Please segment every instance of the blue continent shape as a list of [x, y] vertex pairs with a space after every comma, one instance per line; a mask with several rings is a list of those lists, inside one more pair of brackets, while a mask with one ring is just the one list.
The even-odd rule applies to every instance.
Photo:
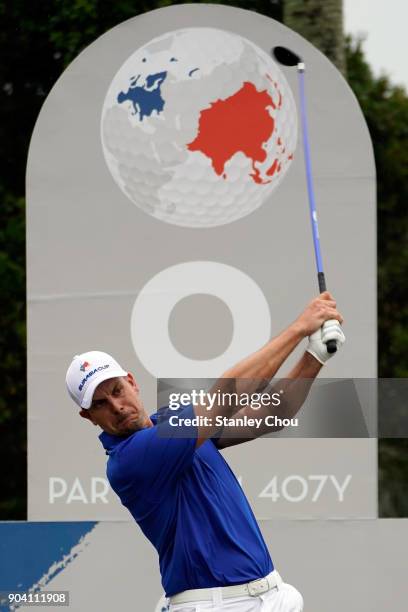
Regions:
[[150, 116], [154, 110], [160, 113], [163, 109], [165, 102], [161, 93], [161, 86], [167, 76], [167, 71], [163, 71], [155, 74], [148, 75], [145, 79], [145, 85], [137, 85], [140, 76], [139, 74], [136, 79], [131, 79], [131, 83], [127, 92], [121, 91], [116, 98], [119, 104], [129, 100], [132, 103], [134, 111], [134, 115], [138, 114], [141, 122], [144, 118]]

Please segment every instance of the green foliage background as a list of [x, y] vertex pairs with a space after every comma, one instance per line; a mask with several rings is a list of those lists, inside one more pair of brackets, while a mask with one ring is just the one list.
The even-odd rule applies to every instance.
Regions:
[[[52, 86], [69, 63], [89, 44], [111, 27], [142, 12], [181, 2], [159, 1], [46, 0], [36, 3], [20, 0], [0, 1], [0, 84], [0, 285], [2, 298], [0, 344], [1, 349], [0, 372], [0, 431], [1, 439], [0, 452], [1, 476], [0, 520], [26, 520], [26, 371], [25, 232], [25, 168], [30, 137], [41, 106]], [[408, 373], [407, 281], [408, 277], [408, 217], [406, 213], [408, 160], [408, 98], [405, 90], [394, 86], [385, 78], [374, 77], [366, 61], [359, 41], [346, 40], [346, 74], [364, 112], [374, 145], [378, 177], [378, 249], [379, 377], [406, 377]], [[388, 440], [379, 443], [380, 479], [380, 513], [384, 516], [408, 516], [408, 445], [406, 440]], [[284, 0], [241, 1], [225, 4], [256, 11], [282, 22], [284, 13]], [[310, 41], [319, 48], [318, 31], [315, 39]]]

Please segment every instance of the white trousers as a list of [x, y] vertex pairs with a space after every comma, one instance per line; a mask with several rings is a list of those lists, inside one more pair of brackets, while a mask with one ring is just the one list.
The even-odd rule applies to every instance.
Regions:
[[169, 612], [215, 612], [219, 611], [228, 612], [303, 612], [303, 599], [300, 593], [292, 586], [286, 583], [281, 583], [278, 588], [274, 588], [261, 595], [254, 597], [249, 596], [223, 599], [220, 594], [221, 589], [213, 588], [214, 594], [213, 601], [202, 601], [171, 605], [169, 607]]

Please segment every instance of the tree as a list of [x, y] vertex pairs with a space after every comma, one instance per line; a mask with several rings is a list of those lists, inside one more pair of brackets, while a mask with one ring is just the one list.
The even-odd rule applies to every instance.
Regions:
[[283, 21], [288, 27], [296, 31], [322, 51], [337, 67], [341, 72], [345, 73], [345, 50], [343, 30], [343, 0], [284, 0]]
[[[349, 39], [347, 43], [347, 68], [348, 80], [358, 99], [366, 119], [373, 142], [377, 171], [378, 212], [377, 216], [378, 238], [378, 334], [379, 378], [408, 377], [408, 217], [407, 212], [408, 180], [408, 96], [403, 88], [393, 86], [386, 77], [375, 78], [364, 58], [361, 39], [353, 42]], [[408, 439], [385, 439], [379, 441], [379, 468], [380, 516], [408, 516]]]
[[[0, 70], [0, 81], [3, 85], [0, 90], [0, 170], [0, 284], [2, 296], [0, 347], [2, 358], [0, 362], [0, 432], [2, 439], [0, 450], [0, 461], [9, 468], [1, 472], [0, 483], [3, 495], [0, 504], [0, 520], [26, 519], [26, 374], [25, 219], [25, 169], [30, 138], [41, 107], [53, 85], [68, 64], [85, 48], [99, 36], [119, 23], [138, 14], [171, 4], [182, 3], [163, 0], [144, 0], [136, 3], [132, 0], [46, 0], [39, 3], [0, 0], [0, 52], [2, 59]], [[225, 3], [261, 12], [280, 20], [282, 15], [282, 0], [239, 1]]]

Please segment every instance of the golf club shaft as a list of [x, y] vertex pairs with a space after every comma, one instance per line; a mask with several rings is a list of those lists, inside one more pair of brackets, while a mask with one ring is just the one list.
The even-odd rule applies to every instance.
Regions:
[[[326, 284], [321, 254], [319, 233], [313, 183], [311, 164], [310, 145], [309, 145], [306, 103], [304, 71], [304, 63], [298, 63], [298, 75], [300, 102], [301, 118], [303, 141], [304, 157], [306, 174], [309, 208], [315, 255], [319, 289], [320, 293], [326, 291]], [[327, 342], [327, 350], [330, 354], [336, 352], [337, 348], [335, 339]]]

